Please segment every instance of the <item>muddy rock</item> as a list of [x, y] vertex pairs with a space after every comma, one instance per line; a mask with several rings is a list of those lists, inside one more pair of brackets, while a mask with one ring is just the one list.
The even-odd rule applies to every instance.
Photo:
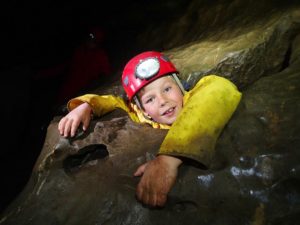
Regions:
[[[237, 84], [243, 93], [242, 100], [233, 116], [219, 137], [215, 151], [214, 162], [210, 168], [204, 169], [191, 164], [182, 165], [175, 185], [171, 191], [165, 207], [158, 209], [149, 208], [136, 201], [135, 190], [139, 178], [133, 176], [135, 169], [141, 164], [154, 157], [167, 132], [132, 122], [125, 113], [117, 110], [101, 118], [95, 118], [86, 133], [79, 130], [75, 138], [65, 139], [58, 134], [57, 124], [60, 117], [55, 117], [48, 127], [46, 139], [29, 181], [21, 193], [1, 215], [0, 225], [53, 225], [105, 224], [110, 225], [122, 224], [127, 225], [205, 224], [210, 225], [228, 224], [259, 225], [277, 224], [296, 225], [300, 218], [300, 119], [300, 22], [300, 8], [296, 5], [285, 7], [270, 5], [270, 1], [257, 1], [256, 12], [250, 13], [244, 1], [219, 1], [215, 4], [209, 4], [204, 1], [191, 1], [186, 14], [180, 15], [175, 22], [141, 34], [142, 39], [147, 42], [146, 35], [150, 38], [164, 29], [167, 36], [151, 43], [157, 47], [165, 46], [165, 53], [173, 60], [180, 71], [182, 80], [191, 87], [203, 76], [213, 73], [229, 78]], [[112, 84], [109, 88], [100, 88], [98, 93], [122, 94], [120, 84]], [[236, 8], [247, 14], [244, 17], [233, 13]], [[183, 32], [174, 35], [174, 27]], [[207, 29], [202, 28], [202, 24], [207, 24]], [[186, 34], [189, 29], [192, 33]]]

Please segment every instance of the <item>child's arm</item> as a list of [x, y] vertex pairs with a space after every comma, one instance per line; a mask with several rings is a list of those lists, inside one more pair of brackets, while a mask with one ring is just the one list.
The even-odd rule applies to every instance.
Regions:
[[86, 130], [89, 124], [91, 117], [92, 110], [91, 106], [87, 103], [83, 103], [71, 111], [64, 117], [59, 121], [58, 128], [59, 132], [62, 136], [66, 137], [70, 135], [72, 137], [74, 136], [77, 129], [82, 122], [84, 132]]
[[142, 176], [137, 188], [136, 192], [137, 198], [145, 204], [153, 206], [160, 206], [160, 207], [164, 205], [167, 199], [167, 195], [171, 188], [174, 184], [176, 180], [178, 171], [178, 167], [182, 164], [182, 161], [178, 158], [170, 156], [164, 155], [158, 155], [155, 159], [148, 162], [142, 165], [138, 168], [134, 174], [134, 176]]
[[83, 126], [83, 130], [86, 130], [89, 125], [91, 119], [91, 115], [100, 116], [112, 111], [117, 108], [120, 108], [126, 111], [133, 119], [136, 114], [130, 111], [123, 99], [119, 97], [111, 95], [101, 95], [103, 96], [92, 94], [87, 94], [75, 98], [70, 100], [67, 105], [69, 112], [66, 116], [61, 119], [58, 126], [58, 129], [61, 135], [65, 137], [69, 136], [69, 135], [73, 137], [81, 122]]
[[174, 124], [173, 124], [164, 140], [157, 157], [153, 160], [145, 164], [138, 168], [134, 175], [137, 176], [143, 175], [138, 185], [137, 192], [137, 198], [144, 203], [153, 206], [163, 206], [166, 201], [168, 192], [170, 191], [175, 182], [179, 166], [181, 165], [184, 158], [194, 160], [206, 166], [208, 166], [212, 158], [216, 141], [223, 128], [228, 121], [235, 110], [241, 98], [241, 94], [231, 82], [223, 78], [215, 76], [207, 76], [199, 82], [193, 90], [185, 96], [185, 103], [182, 111]]
[[185, 97], [185, 101], [184, 106], [180, 114], [170, 129], [161, 146], [158, 154], [163, 154], [186, 158], [194, 160], [202, 164], [208, 168], [213, 157], [215, 145], [218, 137], [236, 109], [241, 98], [241, 93], [237, 90], [236, 86], [227, 79], [213, 75], [211, 75], [201, 79], [193, 89]]

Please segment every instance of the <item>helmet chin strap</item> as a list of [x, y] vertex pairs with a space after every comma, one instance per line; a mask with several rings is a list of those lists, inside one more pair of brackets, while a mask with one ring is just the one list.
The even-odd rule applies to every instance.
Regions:
[[173, 73], [172, 75], [173, 79], [174, 79], [181, 90], [183, 95], [185, 94], [185, 90], [183, 86], [176, 73]]
[[149, 115], [144, 112], [146, 111], [144, 111], [139, 99], [137, 96], [134, 96], [133, 99], [135, 103], [138, 107], [143, 113], [144, 117], [149, 120], [153, 120], [152, 119]]
[[133, 98], [134, 101], [136, 105], [137, 105], [140, 110], [143, 110], [142, 106], [138, 97], [137, 96], [136, 94]]

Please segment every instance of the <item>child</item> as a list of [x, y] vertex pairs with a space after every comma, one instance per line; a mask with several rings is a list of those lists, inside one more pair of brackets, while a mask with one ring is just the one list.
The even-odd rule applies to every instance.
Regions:
[[166, 56], [159, 52], [149, 51], [133, 57], [125, 66], [122, 76], [122, 84], [128, 98], [128, 103], [119, 97], [108, 95], [101, 96], [92, 94], [80, 96], [69, 101], [68, 105], [69, 113], [60, 120], [58, 127], [60, 134], [66, 137], [70, 135], [74, 136], [78, 127], [82, 122], [83, 130], [87, 130], [92, 115], [101, 116], [117, 108], [125, 110], [133, 121], [141, 123], [147, 123], [156, 128], [169, 130], [160, 148], [156, 158], [140, 166], [133, 175], [142, 176], [136, 191], [137, 199], [146, 204], [152, 206], [163, 206], [166, 202], [168, 193], [175, 183], [179, 165], [188, 160], [193, 160], [208, 167], [213, 156], [216, 140], [224, 127], [234, 112], [241, 98], [241, 94], [233, 83], [226, 79], [218, 76], [212, 75], [203, 77], [190, 92], [185, 92], [177, 76], [178, 72], [175, 67]]

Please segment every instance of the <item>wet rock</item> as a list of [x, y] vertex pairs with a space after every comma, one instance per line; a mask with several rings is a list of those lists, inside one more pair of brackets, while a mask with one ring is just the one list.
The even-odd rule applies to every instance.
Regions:
[[[116, 111], [100, 119], [94, 120], [86, 133], [79, 130], [75, 138], [67, 139], [60, 137], [57, 130], [57, 122], [59, 118], [54, 118], [49, 127], [43, 148], [33, 170], [31, 178], [23, 191], [3, 213], [0, 221], [0, 225], [21, 224], [39, 225], [62, 224], [66, 225], [81, 224], [126, 224], [130, 225], [201, 224], [213, 225], [222, 224], [297, 224], [300, 218], [300, 152], [300, 122], [299, 118], [300, 110], [300, 69], [299, 52], [300, 46], [299, 23], [299, 12], [293, 6], [291, 11], [279, 11], [275, 9], [269, 16], [263, 15], [261, 20], [246, 29], [241, 28], [240, 33], [236, 24], [234, 35], [228, 31], [207, 39], [216, 41], [209, 44], [203, 36], [196, 36], [199, 41], [171, 49], [167, 52], [176, 61], [186, 78], [191, 73], [191, 84], [207, 72], [220, 71], [243, 87], [243, 99], [234, 115], [223, 131], [217, 143], [214, 163], [207, 171], [189, 164], [181, 166], [176, 184], [171, 191], [166, 206], [160, 209], [151, 209], [137, 202], [135, 196], [135, 189], [139, 179], [132, 176], [138, 165], [153, 158], [166, 134], [165, 130], [154, 129], [147, 126], [134, 123], [122, 112]], [[114, 94], [122, 94], [118, 85], [109, 87]], [[234, 1], [229, 9], [234, 9], [241, 1]], [[224, 12], [222, 3], [218, 10]], [[238, 25], [248, 24], [246, 20]], [[216, 19], [216, 24], [221, 23], [220, 19]], [[212, 63], [204, 65], [205, 60]], [[218, 48], [222, 54], [216, 53]], [[242, 36], [236, 37], [237, 32]]]
[[87, 133], [79, 132], [74, 139], [66, 139], [58, 136], [56, 119], [49, 126], [46, 141], [29, 183], [20, 196], [7, 210], [2, 219], [1, 224], [150, 224], [272, 224], [293, 224], [299, 219], [300, 187], [299, 147], [300, 141], [298, 136], [300, 127], [298, 118], [300, 98], [300, 81], [298, 65], [293, 65], [289, 69], [259, 80], [245, 91], [241, 104], [221, 136], [217, 144], [215, 164], [207, 171], [188, 165], [182, 166], [177, 182], [171, 192], [166, 206], [162, 209], [150, 209], [137, 202], [135, 198], [135, 189], [138, 179], [131, 176], [137, 166], [153, 157], [167, 131], [154, 129], [130, 121], [127, 116], [117, 116], [113, 118], [103, 118], [94, 122]]
[[[163, 47], [181, 73], [181, 78], [188, 81], [192, 86], [203, 76], [209, 74], [219, 74], [232, 80], [242, 89], [252, 83], [264, 75], [279, 72], [284, 66], [285, 57], [289, 57], [289, 51], [291, 40], [299, 33], [300, 13], [299, 5], [295, 4], [276, 4], [270, 1], [257, 1], [250, 3], [243, 1], [235, 0], [237, 1], [218, 1], [213, 4], [203, 6], [203, 2], [199, 1], [191, 1], [184, 14], [179, 18], [174, 19], [173, 23], [167, 27], [153, 27], [141, 37], [141, 45], [147, 45], [148, 38], [161, 36], [161, 33], [167, 33], [163, 38], [156, 41], [158, 45], [163, 45]], [[255, 10], [253, 10], [253, 4], [255, 4]]]

